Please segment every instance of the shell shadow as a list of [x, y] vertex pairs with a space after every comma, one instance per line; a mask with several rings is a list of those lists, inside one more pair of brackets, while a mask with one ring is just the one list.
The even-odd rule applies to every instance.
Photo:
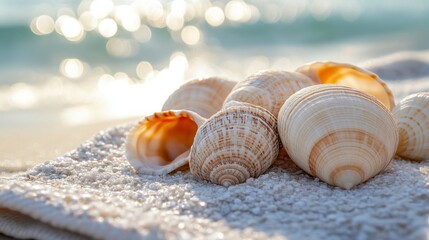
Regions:
[[[120, 181], [114, 181], [115, 185], [110, 186], [111, 192], [121, 194], [124, 188], [131, 192], [129, 201], [139, 207], [141, 215], [153, 208], [163, 212], [165, 217], [175, 219], [180, 218], [193, 220], [185, 223], [191, 225], [203, 222], [215, 229], [222, 230], [226, 239], [232, 236], [246, 238], [313, 239], [426, 239], [429, 214], [429, 161], [418, 163], [399, 160], [395, 160], [383, 173], [348, 191], [333, 187], [308, 175], [285, 157], [279, 160], [264, 174], [257, 178], [248, 179], [245, 183], [232, 186], [227, 188], [194, 178], [189, 171], [176, 173], [164, 176], [151, 176], [133, 173], [130, 165], [125, 163], [125, 159], [117, 149], [123, 147], [125, 129], [116, 128], [98, 135], [93, 143], [82, 146], [79, 152], [89, 153], [85, 155], [71, 154], [81, 161], [85, 161], [92, 166], [91, 157], [84, 157], [94, 152], [106, 152], [98, 158], [110, 159], [113, 166], [110, 171], [120, 177]], [[82, 185], [87, 184], [91, 188], [93, 177], [87, 181], [80, 179]], [[106, 183], [112, 182], [106, 171]], [[184, 231], [193, 227], [185, 226]], [[95, 158], [94, 164], [101, 160]]]
[[358, 237], [364, 239], [425, 239], [429, 214], [429, 162], [423, 163], [414, 163], [396, 159], [383, 173], [348, 191], [333, 187], [312, 177], [301, 170], [291, 161], [278, 161], [263, 175], [255, 179], [250, 179], [245, 183], [226, 188], [206, 183], [206, 189], [199, 187], [192, 189], [192, 194], [205, 203], [207, 208], [203, 212], [202, 217], [211, 219], [216, 222], [220, 221], [227, 224], [229, 228], [244, 233], [249, 227], [256, 234], [266, 237], [279, 237], [287, 239], [350, 239]]

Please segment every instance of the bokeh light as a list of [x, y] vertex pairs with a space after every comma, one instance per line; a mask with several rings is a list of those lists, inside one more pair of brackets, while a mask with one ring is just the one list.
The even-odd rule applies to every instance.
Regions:
[[174, 72], [184, 74], [185, 72], [188, 68], [188, 61], [186, 55], [182, 52], [174, 52], [170, 57], [169, 69]]
[[183, 16], [175, 14], [169, 14], [166, 18], [166, 23], [167, 27], [171, 30], [176, 31], [180, 30], [183, 26], [184, 25], [184, 21]]
[[116, 21], [126, 30], [130, 32], [133, 32], [139, 29], [140, 25], [140, 18], [139, 16], [134, 9], [127, 5], [121, 5], [116, 7], [115, 8], [114, 13]]
[[126, 39], [116, 38], [112, 38], [107, 41], [106, 47], [107, 51], [107, 52], [113, 56], [120, 57], [124, 58], [132, 56], [136, 54], [138, 47], [137, 43], [135, 41]]
[[101, 20], [98, 26], [98, 30], [100, 34], [104, 37], [108, 38], [112, 37], [116, 34], [118, 29], [117, 24], [113, 19], [109, 18], [104, 18], [106, 19]]
[[31, 22], [30, 27], [35, 34], [40, 35], [44, 35], [52, 33], [54, 30], [55, 23], [53, 18], [47, 15], [42, 15], [38, 17], [37, 17]]
[[139, 29], [137, 31], [133, 32], [133, 37], [138, 41], [142, 43], [145, 43], [151, 40], [152, 36], [152, 32], [150, 28], [146, 25], [141, 25]]
[[114, 5], [112, 1], [110, 0], [93, 0], [91, 3], [90, 7], [90, 11], [94, 14], [94, 16], [100, 19], [106, 17], [113, 9]]
[[85, 31], [92, 31], [96, 29], [98, 25], [98, 20], [95, 15], [91, 12], [89, 11], [85, 11], [80, 15], [79, 20], [83, 27]]
[[145, 79], [153, 70], [152, 64], [146, 61], [142, 61], [140, 62], [139, 62], [136, 68], [136, 72], [137, 76], [141, 79]]
[[235, 22], [245, 22], [251, 19], [251, 9], [245, 2], [237, 0], [233, 0], [228, 2], [225, 7], [225, 14], [228, 19]]
[[219, 7], [211, 7], [207, 9], [205, 13], [205, 18], [208, 24], [215, 27], [222, 25], [223, 21], [224, 23], [225, 18], [223, 10]]
[[83, 38], [84, 35], [84, 31], [82, 26], [78, 20], [74, 18], [67, 15], [62, 15], [56, 20], [55, 27], [56, 31], [60, 34], [64, 36], [67, 40], [72, 41], [74, 42], [79, 41]]
[[61, 62], [60, 67], [60, 72], [65, 76], [69, 78], [78, 78], [82, 76], [84, 72], [84, 66], [82, 62], [78, 59], [65, 59]]
[[188, 45], [193, 45], [197, 44], [200, 40], [200, 32], [198, 28], [194, 26], [190, 25], [183, 28], [181, 32], [181, 37], [184, 43]]
[[[9, 91], [12, 84], [0, 89], [0, 109], [33, 108], [55, 104], [93, 104], [88, 109], [95, 108], [104, 110], [94, 111], [87, 117], [106, 116], [126, 116], [142, 114], [140, 105], [140, 112], [132, 109], [131, 97], [147, 101], [148, 97], [153, 96], [146, 110], [162, 105], [163, 99], [186, 79], [210, 75], [221, 75], [240, 80], [256, 71], [268, 68], [294, 69], [301, 63], [315, 60], [315, 51], [318, 58], [353, 59], [398, 47], [406, 48], [413, 45], [399, 39], [410, 38], [410, 33], [406, 36], [395, 35], [394, 40], [377, 46], [376, 41], [369, 40], [371, 47], [356, 38], [362, 32], [369, 31], [367, 37], [388, 33], [392, 36], [394, 32], [387, 24], [376, 26], [350, 30], [350, 22], [362, 26], [367, 24], [369, 17], [378, 18], [379, 14], [393, 14], [408, 6], [393, 2], [387, 10], [378, 8], [376, 2], [370, 5], [357, 0], [344, 1], [336, 0], [277, 1], [223, 0], [80, 0], [77, 4], [70, 0], [65, 0], [54, 6], [40, 4], [36, 10], [41, 15], [29, 17], [26, 22], [35, 35], [44, 35], [40, 45], [29, 46], [21, 52], [37, 52], [29, 55], [42, 59], [46, 66], [54, 64], [56, 68], [40, 75], [38, 70], [29, 73], [32, 83], [24, 82], [19, 91]], [[424, 18], [425, 9], [409, 6], [414, 12], [409, 18]], [[64, 110], [63, 117], [80, 112], [85, 116], [85, 108]], [[335, 42], [336, 51], [328, 50], [332, 45], [308, 47], [309, 41], [316, 46], [319, 40], [324, 44]], [[412, 38], [423, 47], [424, 36]], [[73, 44], [56, 40], [59, 34]], [[418, 24], [406, 30], [424, 35], [422, 31], [411, 30]], [[52, 50], [37, 50], [45, 46], [52, 46]], [[163, 91], [163, 96], [155, 96], [154, 91]], [[48, 99], [61, 97], [61, 101], [49, 101]], [[344, 42], [345, 36], [355, 44]], [[127, 109], [121, 109], [120, 104], [127, 105]], [[55, 71], [59, 61], [59, 73]]]

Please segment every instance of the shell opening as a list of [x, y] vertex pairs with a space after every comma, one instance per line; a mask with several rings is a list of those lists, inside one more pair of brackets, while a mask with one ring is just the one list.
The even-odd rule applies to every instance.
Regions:
[[338, 65], [333, 66], [330, 64], [326, 64], [320, 67], [317, 73], [320, 83], [325, 84], [335, 84], [350, 87], [367, 93], [374, 96], [380, 101], [389, 109], [393, 108], [390, 101], [391, 97], [381, 82], [377, 80], [377, 76], [374, 74], [362, 71], [352, 66]]
[[137, 140], [137, 149], [140, 159], [144, 159], [145, 164], [152, 166], [164, 166], [181, 158], [187, 157], [194, 140], [198, 128], [197, 124], [190, 115], [178, 115], [164, 116], [159, 118], [155, 118], [146, 122], [143, 127], [144, 129], [139, 136]]

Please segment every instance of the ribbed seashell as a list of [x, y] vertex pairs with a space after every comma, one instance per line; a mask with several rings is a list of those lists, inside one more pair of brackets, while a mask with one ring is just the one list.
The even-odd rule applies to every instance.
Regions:
[[154, 175], [163, 175], [185, 166], [188, 164], [190, 149], [193, 143], [194, 137], [198, 128], [206, 119], [191, 111], [183, 110], [174, 110], [156, 113], [146, 117], [130, 130], [127, 136], [126, 143], [126, 156], [131, 165], [138, 171], [142, 173]]
[[328, 62], [317, 62], [299, 67], [296, 71], [305, 74], [317, 83], [326, 84], [335, 84], [354, 88], [365, 92], [376, 97], [379, 100], [390, 110], [395, 106], [394, 97], [391, 91], [385, 83], [375, 74], [353, 65], [344, 63]]
[[227, 80], [217, 77], [209, 77], [211, 78], [198, 79], [192, 80], [184, 84], [171, 94], [162, 107], [162, 111], [173, 110], [189, 110], [194, 112], [205, 118], [208, 118], [212, 115], [220, 110], [226, 97], [231, 91], [237, 82]]
[[429, 159], [429, 92], [422, 92], [407, 96], [396, 105], [392, 112], [397, 122], [399, 131], [399, 142], [396, 154], [404, 158], [417, 161], [421, 161]]
[[249, 178], [259, 176], [267, 170], [276, 159], [279, 149], [279, 142], [276, 129], [277, 127], [275, 117], [265, 109], [249, 104], [240, 103], [223, 109], [214, 115], [209, 119], [199, 128], [195, 137], [194, 144], [191, 149], [189, 166], [192, 174], [198, 178], [207, 180], [213, 183], [225, 186], [229, 186], [244, 182]]
[[302, 74], [293, 72], [270, 70], [265, 70], [251, 75], [246, 79], [238, 83], [233, 89], [226, 99], [225, 104], [231, 101], [245, 102], [248, 103], [265, 108], [269, 111], [276, 117], [282, 105], [287, 98], [297, 91], [303, 88], [314, 84], [312, 80]]
[[374, 97], [361, 91], [342, 86], [328, 84], [326, 85], [316, 85], [301, 90], [294, 94], [285, 102], [280, 111], [278, 121], [278, 127], [280, 138], [290, 157], [296, 164], [308, 173], [332, 185], [347, 189], [351, 188], [358, 184], [363, 182], [381, 172], [390, 162], [395, 152], [398, 142], [398, 133], [395, 121], [389, 110], [379, 101]]

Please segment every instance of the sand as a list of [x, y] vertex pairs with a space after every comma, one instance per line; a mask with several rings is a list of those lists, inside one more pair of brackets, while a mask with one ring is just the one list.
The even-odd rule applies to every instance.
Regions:
[[77, 148], [84, 141], [91, 138], [99, 131], [113, 126], [130, 122], [137, 119], [135, 118], [125, 119], [73, 126], [55, 126], [37, 125], [33, 126], [29, 129], [16, 129], [13, 131], [5, 131], [0, 133], [0, 176], [10, 176], [26, 170], [36, 165], [46, 161], [51, 160], [68, 152]]
[[[66, 238], [75, 239], [90, 237], [101, 239], [237, 239], [241, 238], [258, 239], [428, 239], [429, 233], [429, 160], [420, 163], [394, 159], [384, 172], [349, 191], [330, 186], [310, 176], [298, 168], [289, 160], [279, 161], [260, 177], [228, 188], [196, 179], [188, 172], [180, 172], [164, 176], [150, 176], [136, 173], [124, 156], [124, 142], [126, 133], [134, 123], [119, 126], [97, 133], [95, 137], [81, 144], [77, 149], [51, 161], [40, 164], [24, 173], [10, 178], [0, 178], [0, 232], [17, 237], [30, 236], [37, 239], [54, 239], [60, 234]], [[387, 62], [404, 61], [399, 69], [395, 65], [395, 70], [402, 74], [402, 83], [392, 78], [389, 83], [396, 97], [429, 88], [429, 74], [421, 74], [429, 69], [429, 63], [407, 55], [389, 57]], [[425, 66], [419, 70], [408, 70], [416, 64], [407, 64], [410, 60], [417, 61]], [[373, 64], [373, 71], [381, 71], [389, 66], [381, 61], [382, 65]]]

